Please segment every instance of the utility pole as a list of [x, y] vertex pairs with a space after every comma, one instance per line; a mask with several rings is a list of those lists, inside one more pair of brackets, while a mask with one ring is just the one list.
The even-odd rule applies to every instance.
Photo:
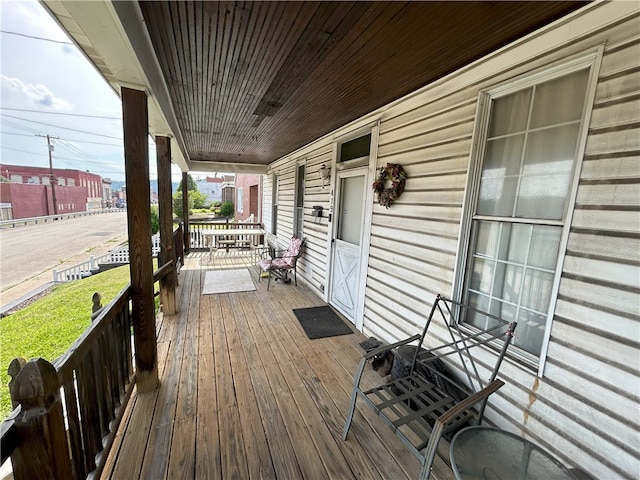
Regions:
[[57, 215], [58, 211], [56, 195], [55, 190], [55, 185], [56, 181], [53, 169], [52, 158], [52, 154], [54, 147], [51, 142], [51, 139], [57, 139], [60, 137], [51, 137], [49, 134], [45, 135], [36, 135], [42, 137], [46, 137], [48, 146], [49, 163], [50, 177], [50, 184], [52, 193], [53, 211], [54, 215]]

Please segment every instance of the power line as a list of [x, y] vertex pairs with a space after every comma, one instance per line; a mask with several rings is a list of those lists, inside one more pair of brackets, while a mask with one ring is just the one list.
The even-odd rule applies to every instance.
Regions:
[[56, 40], [47, 38], [29, 35], [21, 33], [13, 32], [4, 30], [0, 30], [0, 32], [7, 34], [25, 37], [27, 38], [50, 42], [55, 43], [70, 45], [74, 45], [72, 42]]
[[68, 127], [63, 127], [58, 125], [46, 123], [15, 116], [9, 115], [0, 112], [0, 115], [10, 118], [29, 122], [48, 126], [77, 132], [97, 136], [118, 140], [122, 141], [122, 138], [101, 134], [86, 131], [72, 128]]
[[[71, 139], [65, 139], [61, 138], [59, 139], [71, 142], [85, 143], [92, 144], [108, 146], [119, 147], [123, 147], [123, 144], [116, 144], [99, 142], [95, 142], [83, 140]], [[9, 132], [2, 132], [3, 135], [10, 135], [30, 137], [34, 137], [34, 134], [28, 134]]]
[[26, 109], [3, 107], [0, 106], [0, 109], [5, 110], [24, 112], [37, 113], [48, 114], [69, 116], [101, 119], [116, 120], [121, 120], [123, 117], [117, 117], [103, 116], [84, 114], [80, 114], [61, 112], [56, 112], [37, 110]]

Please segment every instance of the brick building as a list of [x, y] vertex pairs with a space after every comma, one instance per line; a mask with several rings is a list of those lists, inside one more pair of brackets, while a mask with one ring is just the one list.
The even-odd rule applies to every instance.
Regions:
[[98, 175], [85, 171], [66, 169], [53, 169], [54, 186], [49, 168], [14, 165], [0, 164], [0, 174], [6, 179], [0, 186], [0, 204], [2, 204], [3, 218], [24, 218], [96, 210], [103, 208], [103, 185], [102, 178]]
[[237, 174], [235, 181], [235, 201], [233, 202], [235, 207], [235, 220], [240, 221], [247, 220], [252, 214], [254, 223], [262, 223], [261, 205], [262, 191], [262, 180], [263, 176], [258, 174]]

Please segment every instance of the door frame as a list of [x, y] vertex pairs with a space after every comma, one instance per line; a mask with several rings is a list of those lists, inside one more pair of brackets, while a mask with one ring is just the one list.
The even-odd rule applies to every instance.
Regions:
[[[332, 269], [334, 252], [333, 241], [337, 233], [337, 222], [332, 221], [336, 208], [336, 195], [338, 171], [366, 167], [364, 196], [363, 227], [361, 234], [359, 280], [355, 310], [355, 317], [353, 321], [358, 331], [363, 331], [364, 317], [365, 293], [368, 268], [374, 195], [371, 186], [376, 174], [379, 130], [379, 121], [369, 124], [346, 135], [335, 138], [333, 144], [333, 163], [336, 173], [331, 179], [329, 222], [327, 234], [327, 252], [325, 269], [326, 273], [326, 287], [324, 293], [324, 299], [328, 304], [330, 299], [330, 288], [332, 280]], [[368, 162], [365, 158], [352, 160], [342, 163], [338, 163], [340, 145], [346, 142], [367, 134], [371, 132], [371, 142]]]

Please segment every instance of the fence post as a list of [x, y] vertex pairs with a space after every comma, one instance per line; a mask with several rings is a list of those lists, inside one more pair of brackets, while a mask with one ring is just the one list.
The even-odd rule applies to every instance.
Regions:
[[16, 377], [25, 365], [27, 361], [21, 357], [16, 357], [9, 364], [7, 372], [11, 379], [8, 384], [8, 386], [12, 403], [12, 408], [15, 409], [20, 404], [14, 398], [14, 388]]
[[98, 267], [96, 263], [96, 257], [93, 255], [91, 255], [90, 258], [90, 271], [96, 270]]
[[13, 472], [15, 480], [40, 479], [54, 479], [73, 478], [70, 455], [64, 423], [58, 375], [52, 364], [41, 358], [28, 361], [14, 379], [12, 391], [12, 400], [17, 401], [22, 408], [15, 421], [15, 426], [19, 445], [12, 455]]
[[59, 274], [58, 269], [53, 269], [53, 280], [54, 282], [58, 282], [59, 278]]

